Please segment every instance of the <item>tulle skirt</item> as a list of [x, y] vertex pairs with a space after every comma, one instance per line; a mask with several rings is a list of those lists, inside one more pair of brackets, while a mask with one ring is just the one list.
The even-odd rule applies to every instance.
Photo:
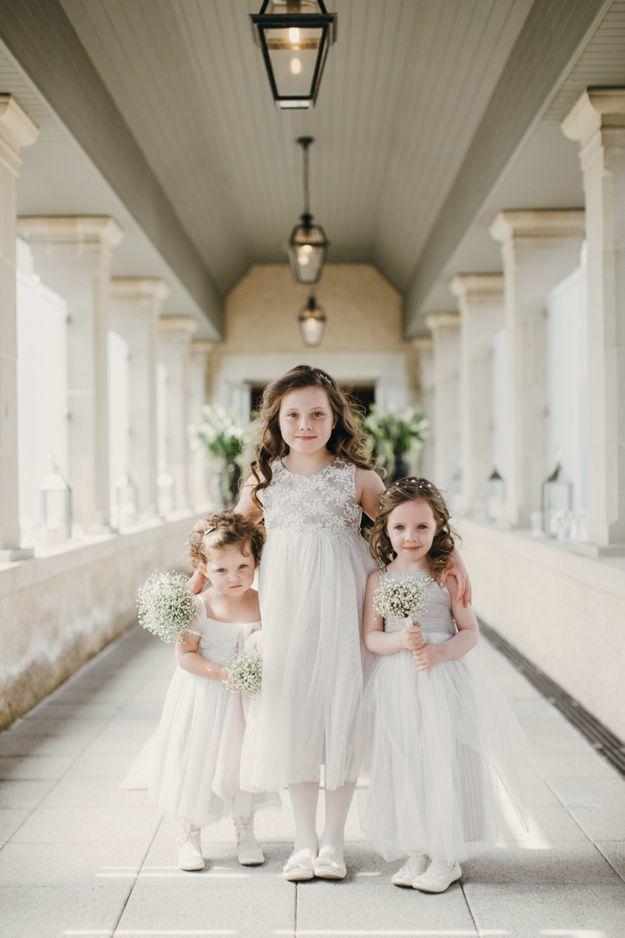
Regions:
[[[387, 860], [423, 853], [450, 862], [474, 855], [488, 845], [509, 840], [527, 827], [526, 805], [533, 770], [527, 742], [509, 704], [480, 660], [479, 649], [474, 649], [462, 658], [438, 664], [428, 671], [418, 671], [409, 651], [376, 658], [365, 694], [365, 708], [368, 722], [366, 764], [370, 782], [360, 799], [362, 826], [371, 845]], [[423, 630], [427, 643], [444, 642], [451, 636]]]
[[274, 791], [293, 783], [320, 780], [320, 765], [325, 766], [325, 788], [334, 789], [357, 778], [362, 752], [362, 658], [360, 627], [366, 578], [374, 565], [364, 540], [356, 533], [314, 529], [306, 532], [271, 531], [264, 549], [259, 584], [263, 637], [263, 688], [256, 745], [242, 757], [241, 784], [251, 791]]

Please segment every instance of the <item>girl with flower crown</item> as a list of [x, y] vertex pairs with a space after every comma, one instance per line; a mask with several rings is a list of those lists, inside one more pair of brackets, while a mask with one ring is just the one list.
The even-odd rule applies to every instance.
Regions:
[[[257, 521], [263, 516], [267, 535], [258, 587], [263, 625], [263, 687], [257, 760], [243, 760], [241, 782], [249, 791], [289, 790], [296, 830], [294, 849], [282, 872], [287, 880], [342, 879], [347, 875], [343, 855], [345, 823], [360, 765], [363, 738], [361, 701], [363, 680], [360, 626], [365, 584], [372, 562], [360, 530], [362, 511], [374, 518], [384, 485], [367, 458], [359, 425], [346, 396], [330, 375], [318, 368], [300, 365], [266, 387], [261, 412], [262, 432], [250, 475], [243, 485], [238, 510]], [[325, 827], [318, 840], [316, 814], [322, 765], [325, 791]], [[466, 571], [456, 563], [459, 580], [464, 584]]]
[[364, 704], [371, 721], [367, 759], [370, 776], [362, 826], [375, 849], [387, 860], [406, 858], [392, 883], [431, 893], [443, 892], [462, 875], [459, 861], [485, 845], [509, 838], [511, 816], [526, 826], [524, 803], [532, 765], [523, 734], [507, 702], [472, 650], [478, 642], [478, 626], [474, 612], [462, 604], [457, 577], [449, 575], [444, 586], [440, 579], [455, 548], [447, 505], [437, 488], [426, 479], [401, 479], [385, 492], [371, 533], [370, 548], [380, 568], [371, 573], [367, 582], [363, 622], [364, 644], [376, 658], [367, 683]]

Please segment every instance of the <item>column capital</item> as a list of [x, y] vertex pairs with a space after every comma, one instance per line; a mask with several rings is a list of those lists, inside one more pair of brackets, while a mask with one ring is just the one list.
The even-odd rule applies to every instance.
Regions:
[[38, 127], [11, 94], [0, 94], [0, 135], [18, 151], [21, 147], [30, 145], [35, 142], [39, 133]]
[[585, 224], [585, 212], [581, 210], [504, 210], [497, 215], [490, 228], [490, 234], [496, 240], [504, 244], [520, 240], [527, 242], [537, 240], [583, 238]]
[[606, 129], [625, 130], [625, 87], [595, 87], [591, 86], [584, 91], [573, 106], [562, 123], [562, 130], [566, 137], [584, 144], [588, 142], [596, 132]]
[[504, 278], [502, 273], [460, 273], [455, 275], [450, 284], [451, 292], [462, 301], [486, 297], [503, 297], [504, 289]]
[[72, 216], [48, 215], [46, 216], [23, 216], [18, 219], [18, 232], [30, 242], [42, 244], [95, 245], [112, 248], [121, 243], [125, 232], [112, 216]]
[[164, 315], [159, 317], [158, 322], [159, 331], [163, 338], [182, 338], [190, 341], [191, 337], [198, 329], [198, 323], [194, 316], [186, 315]]
[[166, 280], [155, 277], [112, 277], [110, 283], [110, 296], [116, 299], [135, 300], [150, 299], [162, 301], [169, 297], [170, 289]]
[[441, 328], [460, 328], [460, 316], [458, 311], [451, 311], [439, 311], [428, 314], [425, 318], [426, 325], [433, 333]]

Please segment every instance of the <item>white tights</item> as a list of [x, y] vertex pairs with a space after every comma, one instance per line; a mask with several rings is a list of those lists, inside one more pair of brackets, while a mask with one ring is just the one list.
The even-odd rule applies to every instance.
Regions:
[[[319, 791], [318, 782], [305, 782], [290, 785], [289, 790], [295, 821], [295, 837], [294, 852], [307, 847], [316, 852], [317, 844], [316, 816]], [[342, 857], [344, 842], [344, 830], [347, 816], [355, 787], [355, 783], [349, 782], [335, 790], [325, 790], [325, 826], [319, 842], [319, 847], [330, 846]]]

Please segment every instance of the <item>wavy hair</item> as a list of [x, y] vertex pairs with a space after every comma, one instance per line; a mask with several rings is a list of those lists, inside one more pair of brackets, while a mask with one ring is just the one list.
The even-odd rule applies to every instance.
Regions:
[[197, 522], [187, 540], [187, 555], [191, 566], [194, 570], [209, 561], [208, 550], [212, 547], [223, 547], [229, 545], [239, 545], [243, 554], [252, 554], [256, 565], [260, 560], [264, 539], [264, 529], [235, 510], [229, 509], [211, 515]]
[[437, 530], [426, 559], [429, 570], [434, 579], [438, 580], [449, 564], [452, 553], [459, 538], [451, 526], [449, 510], [443, 496], [438, 488], [426, 478], [405, 477], [392, 484], [380, 497], [380, 508], [369, 534], [369, 544], [372, 555], [382, 568], [391, 562], [396, 555], [387, 532], [388, 517], [395, 508], [409, 501], [423, 501], [429, 504], [435, 518]]
[[263, 395], [260, 416], [260, 432], [251, 469], [255, 483], [252, 489], [252, 496], [257, 505], [261, 506], [258, 493], [269, 486], [272, 479], [272, 462], [288, 454], [289, 450], [281, 435], [279, 423], [280, 408], [284, 396], [292, 391], [310, 387], [320, 388], [327, 393], [335, 422], [327, 447], [330, 452], [361, 468], [370, 469], [372, 464], [367, 454], [363, 433], [356, 412], [357, 407], [329, 374], [321, 369], [305, 365], [298, 365], [266, 387]]

